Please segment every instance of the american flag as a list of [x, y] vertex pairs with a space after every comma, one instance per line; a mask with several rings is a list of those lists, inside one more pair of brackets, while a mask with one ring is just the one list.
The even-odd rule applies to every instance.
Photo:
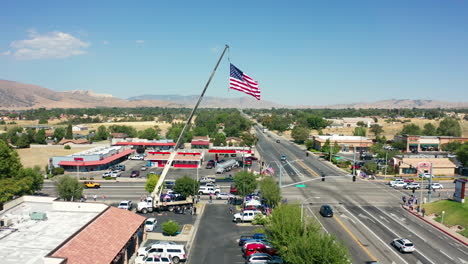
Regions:
[[240, 91], [250, 95], [254, 97], [258, 100], [260, 100], [260, 90], [258, 87], [258, 82], [254, 80], [240, 70], [232, 64], [230, 64], [230, 89], [232, 89]]
[[265, 170], [265, 172], [270, 174], [274, 174], [275, 172], [273, 168], [274, 167], [268, 166]]

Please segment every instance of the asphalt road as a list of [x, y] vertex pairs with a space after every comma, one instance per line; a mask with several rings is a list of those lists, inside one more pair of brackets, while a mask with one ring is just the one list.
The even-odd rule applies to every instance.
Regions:
[[240, 264], [245, 262], [245, 260], [242, 256], [242, 252], [238, 244], [239, 236], [245, 234], [252, 234], [256, 227], [249, 225], [232, 223], [232, 215], [229, 213], [228, 204], [206, 204], [204, 213], [199, 226], [191, 251], [189, 258], [189, 264], [217, 264], [221, 263]]
[[[259, 138], [257, 149], [265, 161], [271, 163], [275, 170], [275, 177], [279, 177], [279, 160], [281, 155], [286, 155], [290, 164], [286, 166], [282, 181], [283, 186], [293, 183], [312, 179], [316, 179], [305, 183], [306, 188], [298, 188], [293, 185], [282, 189], [283, 197], [287, 198], [289, 202], [293, 201], [305, 204], [305, 213], [319, 221], [327, 232], [334, 234], [347, 245], [354, 263], [365, 263], [372, 260], [377, 260], [381, 263], [468, 263], [467, 247], [459, 243], [443, 233], [403, 210], [400, 204], [402, 195], [411, 193], [410, 191], [394, 189], [382, 184], [359, 180], [355, 182], [343, 172], [312, 155], [306, 157], [305, 150], [269, 132], [264, 133], [257, 127], [257, 134]], [[396, 237], [407, 237], [415, 243], [416, 252], [412, 254], [401, 254], [389, 244]], [[317, 213], [322, 204], [329, 204], [334, 208], [335, 214], [334, 218], [323, 218]], [[321, 174], [326, 176], [325, 183], [320, 180]], [[276, 139], [281, 139], [280, 143], [276, 143]]]

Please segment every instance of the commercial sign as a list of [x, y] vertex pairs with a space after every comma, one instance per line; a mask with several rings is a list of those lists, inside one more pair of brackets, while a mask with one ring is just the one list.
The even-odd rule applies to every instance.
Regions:
[[455, 183], [455, 187], [454, 200], [461, 203], [464, 203], [465, 197], [465, 191], [466, 183], [467, 181], [463, 179], [458, 179]]
[[74, 157], [74, 161], [83, 161], [85, 160], [81, 157]]

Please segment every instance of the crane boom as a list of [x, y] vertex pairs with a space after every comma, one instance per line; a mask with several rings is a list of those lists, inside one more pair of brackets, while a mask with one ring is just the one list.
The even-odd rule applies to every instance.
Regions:
[[191, 124], [192, 119], [212, 79], [226, 51], [230, 47], [226, 44], [225, 47], [211, 74], [202, 92], [187, 121], [184, 126], [183, 130], [182, 130], [176, 143], [174, 151], [170, 155], [167, 162], [164, 167], [164, 168], [156, 185], [155, 188], [151, 194], [154, 203], [158, 203], [162, 190], [162, 185], [168, 172], [180, 146], [187, 131]]

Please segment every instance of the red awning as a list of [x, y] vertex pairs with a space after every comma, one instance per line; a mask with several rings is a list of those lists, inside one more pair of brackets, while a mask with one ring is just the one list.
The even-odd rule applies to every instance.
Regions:
[[224, 154], [237, 153], [243, 153], [241, 152], [247, 153], [251, 153], [251, 150], [227, 150], [215, 149], [211, 149], [207, 152], [212, 153]]
[[119, 153], [98, 161], [87, 161], [83, 162], [79, 161], [61, 161], [57, 164], [60, 166], [95, 166], [107, 164], [126, 155], [128, 155], [136, 151], [132, 149], [128, 149]]
[[116, 145], [124, 145], [141, 146], [175, 146], [176, 143], [170, 143], [152, 142], [117, 142]]

